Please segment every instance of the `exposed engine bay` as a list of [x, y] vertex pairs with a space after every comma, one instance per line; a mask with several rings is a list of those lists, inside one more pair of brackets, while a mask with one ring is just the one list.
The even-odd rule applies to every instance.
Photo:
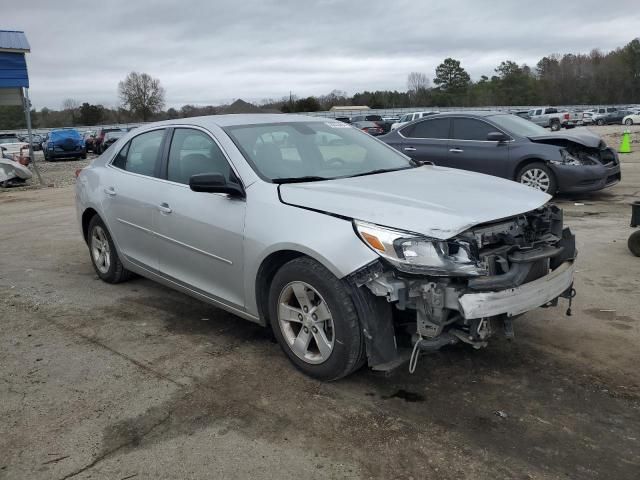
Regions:
[[[563, 224], [562, 210], [552, 205], [546, 205], [538, 209], [507, 219], [476, 226], [458, 235], [445, 245], [446, 256], [461, 256], [474, 264], [474, 275], [450, 275], [440, 274], [432, 276], [404, 272], [382, 260], [378, 261], [355, 273], [353, 277], [356, 285], [367, 289], [377, 297], [384, 297], [393, 307], [391, 311], [397, 357], [402, 346], [423, 350], [436, 350], [446, 345], [463, 342], [478, 348], [486, 346], [488, 337], [500, 330], [508, 337], [513, 337], [512, 319], [536, 307], [557, 306], [559, 297], [571, 299], [574, 295], [573, 284], [574, 261], [576, 254], [574, 235]], [[371, 351], [381, 358], [369, 358], [370, 365], [394, 363], [388, 342], [385, 346], [371, 345]], [[376, 342], [371, 334], [368, 342]]]

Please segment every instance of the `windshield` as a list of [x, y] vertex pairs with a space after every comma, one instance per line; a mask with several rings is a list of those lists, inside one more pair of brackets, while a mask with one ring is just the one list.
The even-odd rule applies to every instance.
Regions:
[[528, 120], [515, 115], [507, 114], [501, 114], [487, 117], [494, 123], [508, 132], [523, 137], [543, 135], [548, 133], [548, 131], [542, 127]]
[[54, 140], [68, 138], [80, 139], [82, 138], [78, 131], [74, 130], [59, 130], [55, 131], [51, 131], [50, 134], [50, 140]]
[[299, 122], [247, 125], [228, 127], [224, 129], [257, 173], [270, 181], [285, 179], [294, 181], [303, 177], [315, 180], [332, 179], [374, 173], [380, 170], [397, 170], [416, 166], [410, 159], [368, 135], [347, 124], [335, 122]]

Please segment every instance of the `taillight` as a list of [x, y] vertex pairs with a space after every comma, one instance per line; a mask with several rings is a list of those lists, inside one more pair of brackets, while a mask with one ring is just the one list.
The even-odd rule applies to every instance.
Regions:
[[564, 117], [567, 121], [570, 117], [570, 114], [569, 113], [565, 113], [567, 114], [564, 114]]

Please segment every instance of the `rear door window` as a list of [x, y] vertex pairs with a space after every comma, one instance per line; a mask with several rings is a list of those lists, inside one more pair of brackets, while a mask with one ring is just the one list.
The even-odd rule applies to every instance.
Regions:
[[449, 118], [441, 118], [437, 119], [424, 120], [415, 124], [413, 124], [401, 130], [403, 136], [413, 138], [436, 139], [449, 139]]
[[123, 170], [130, 172], [153, 177], [156, 170], [156, 166], [160, 156], [162, 143], [165, 131], [164, 129], [150, 131], [137, 136], [130, 140], [120, 151], [113, 161], [112, 165]]
[[468, 118], [454, 118], [452, 121], [453, 127], [452, 138], [462, 140], [486, 141], [489, 133], [496, 131], [496, 128], [485, 122], [480, 120]]

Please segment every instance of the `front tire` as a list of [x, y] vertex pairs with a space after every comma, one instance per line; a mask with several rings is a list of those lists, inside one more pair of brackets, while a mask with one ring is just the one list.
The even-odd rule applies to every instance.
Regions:
[[628, 247], [632, 254], [638, 257], [640, 257], [640, 231], [635, 231], [637, 232], [632, 233], [629, 238], [628, 241]]
[[625, 125], [629, 126], [633, 125], [633, 120], [629, 118], [630, 119], [625, 120]]
[[269, 317], [274, 334], [284, 352], [295, 366], [304, 373], [317, 379], [327, 381], [336, 380], [350, 374], [362, 365], [365, 352], [364, 341], [356, 311], [351, 298], [342, 282], [323, 266], [314, 260], [307, 257], [299, 257], [285, 264], [275, 275], [271, 285], [269, 296]]
[[542, 191], [551, 195], [555, 194], [557, 190], [557, 184], [553, 172], [544, 163], [536, 162], [524, 166], [519, 172], [517, 176], [517, 181], [523, 184]]
[[604, 126], [605, 125], [605, 121], [603, 119], [599, 119], [596, 121], [596, 125], [600, 126]]
[[110, 234], [104, 223], [97, 214], [90, 221], [88, 229], [88, 242], [91, 260], [97, 275], [104, 281], [108, 283], [120, 283], [130, 278], [131, 274], [128, 270], [126, 270], [121, 262]]

